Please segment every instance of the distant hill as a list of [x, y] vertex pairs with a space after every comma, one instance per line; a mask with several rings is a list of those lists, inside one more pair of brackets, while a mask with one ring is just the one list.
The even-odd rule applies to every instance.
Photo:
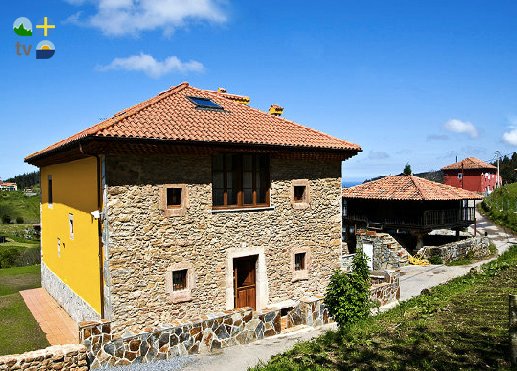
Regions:
[[18, 175], [11, 178], [4, 180], [7, 182], [13, 182], [17, 184], [18, 189], [33, 188], [37, 185], [39, 185], [40, 179], [40, 175], [39, 171], [34, 171], [34, 172], [22, 174], [23, 175]]
[[39, 223], [40, 213], [40, 207], [39, 209], [40, 199], [39, 195], [31, 196], [25, 196], [22, 191], [0, 191], [0, 223], [10, 220], [11, 223], [16, 223], [18, 218], [23, 219], [23, 223], [31, 224], [34, 223]]

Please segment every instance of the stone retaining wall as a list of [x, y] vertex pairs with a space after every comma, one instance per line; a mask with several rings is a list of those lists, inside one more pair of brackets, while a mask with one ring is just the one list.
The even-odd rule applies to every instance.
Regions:
[[15, 370], [28, 370], [32, 371], [41, 370], [71, 370], [84, 371], [88, 370], [86, 346], [78, 344], [72, 344], [68, 345], [59, 345], [46, 348], [17, 355], [0, 356], [0, 371]]
[[371, 300], [375, 302], [380, 306], [384, 306], [385, 305], [396, 301], [400, 299], [400, 285], [399, 281], [400, 277], [400, 273], [396, 271], [385, 271], [383, 272], [372, 272], [371, 276], [371, 283], [372, 285], [370, 290], [371, 294]]
[[432, 257], [437, 256], [441, 258], [444, 264], [453, 261], [463, 258], [470, 257], [478, 259], [486, 257], [490, 255], [489, 247], [490, 243], [488, 237], [473, 237], [471, 238], [455, 242], [440, 246], [426, 246], [418, 251], [418, 255], [428, 259]]
[[[250, 343], [254, 341], [281, 333], [281, 309], [266, 309], [256, 312], [249, 308], [230, 310], [203, 317], [192, 322], [176, 323], [145, 331], [138, 334], [126, 334], [121, 337], [116, 337], [112, 334], [111, 323], [107, 321], [98, 321], [84, 322], [80, 324], [80, 340], [86, 347], [91, 368], [97, 368], [106, 365], [128, 365], [134, 363], [144, 363], [171, 358], [175, 356], [202, 353], [209, 353], [215, 350], [235, 345]], [[320, 298], [303, 298], [288, 314], [288, 327], [303, 324], [314, 326], [319, 326], [329, 322], [328, 311], [321, 302]]]
[[374, 271], [378, 271], [387, 269], [390, 270], [399, 268], [408, 264], [407, 261], [407, 252], [392, 236], [387, 233], [379, 233], [374, 231], [358, 230], [356, 234], [357, 242], [357, 249], [363, 249], [363, 245], [367, 244], [373, 246], [373, 257], [372, 268]]

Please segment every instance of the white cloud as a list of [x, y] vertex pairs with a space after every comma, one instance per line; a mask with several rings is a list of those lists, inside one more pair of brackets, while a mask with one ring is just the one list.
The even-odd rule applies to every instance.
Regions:
[[89, 0], [66, 0], [73, 5], [94, 5], [95, 13], [85, 19], [71, 18], [77, 24], [90, 26], [100, 30], [107, 35], [118, 36], [129, 34], [137, 35], [142, 32], [160, 29], [166, 34], [172, 33], [176, 28], [184, 26], [189, 22], [204, 21], [219, 23], [226, 21], [226, 16], [220, 6], [218, 0]]
[[99, 70], [103, 71], [110, 70], [117, 70], [140, 71], [153, 78], [158, 78], [170, 72], [179, 72], [184, 73], [192, 71], [197, 72], [203, 71], [204, 67], [200, 62], [194, 61], [182, 62], [177, 56], [170, 56], [162, 61], [158, 61], [151, 55], [140, 53], [142, 54], [130, 56], [125, 58], [116, 58], [109, 64], [104, 66], [100, 66]]
[[452, 132], [459, 133], [464, 133], [468, 135], [472, 138], [475, 138], [479, 136], [478, 131], [476, 127], [470, 122], [462, 121], [458, 119], [451, 119], [445, 123], [444, 128]]
[[517, 146], [517, 128], [511, 128], [510, 130], [504, 133], [502, 138], [505, 143], [515, 146]]

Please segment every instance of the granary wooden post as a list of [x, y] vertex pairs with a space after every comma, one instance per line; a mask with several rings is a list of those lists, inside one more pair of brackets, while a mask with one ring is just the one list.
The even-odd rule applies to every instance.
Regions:
[[511, 348], [510, 352], [511, 360], [512, 365], [517, 365], [517, 295], [513, 295], [509, 294], [509, 332], [510, 336]]

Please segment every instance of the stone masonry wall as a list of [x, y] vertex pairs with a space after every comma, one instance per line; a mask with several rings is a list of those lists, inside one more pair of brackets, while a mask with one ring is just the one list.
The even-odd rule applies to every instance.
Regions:
[[363, 248], [363, 244], [369, 244], [373, 245], [373, 270], [376, 271], [388, 269], [389, 270], [399, 268], [408, 264], [407, 261], [407, 251], [390, 235], [386, 233], [378, 233], [374, 231], [367, 231], [361, 230], [356, 232], [357, 244], [357, 248]]
[[28, 352], [18, 355], [14, 355], [0, 356], [0, 371], [15, 370], [26, 370], [30, 371], [43, 370], [68, 370], [85, 371], [89, 369], [87, 362], [87, 353], [85, 345], [75, 344], [68, 345], [57, 345], [34, 351]]
[[473, 237], [471, 238], [455, 242], [440, 246], [426, 246], [420, 250], [419, 249], [418, 255], [427, 259], [433, 256], [437, 256], [441, 257], [442, 261], [446, 263], [463, 258], [465, 258], [470, 255], [477, 259], [486, 257], [490, 255], [489, 245], [490, 243], [488, 237]]
[[[259, 311], [254, 311], [250, 308], [243, 308], [210, 315], [189, 322], [177, 323], [168, 327], [161, 327], [147, 330], [135, 335], [119, 337], [113, 336], [110, 321], [86, 322], [80, 323], [80, 340], [87, 348], [89, 362], [92, 368], [97, 368], [108, 365], [115, 366], [149, 362], [167, 359], [180, 355], [207, 353], [223, 348], [241, 344], [245, 344], [281, 333], [281, 309], [266, 309]], [[327, 310], [318, 298], [304, 298], [289, 314], [292, 326], [299, 324], [319, 326], [330, 322]]]
[[[323, 295], [331, 273], [340, 266], [341, 246], [341, 230], [340, 161], [298, 160], [271, 158], [271, 209], [259, 211], [225, 212], [212, 212], [211, 157], [207, 155], [179, 155], [141, 157], [128, 155], [106, 157], [107, 202], [109, 233], [108, 257], [109, 274], [104, 278], [111, 292], [109, 309], [105, 317], [112, 319], [113, 332], [124, 331], [140, 332], [146, 327], [172, 323], [176, 320], [198, 317], [203, 314], [233, 308], [233, 299], [229, 293], [228, 282], [232, 254], [249, 255], [259, 254], [259, 262], [265, 261], [264, 276], [257, 278], [261, 299], [265, 305], [306, 296]], [[192, 267], [195, 278], [190, 302], [172, 303], [165, 287], [165, 276], [168, 268], [175, 264], [186, 264]], [[188, 207], [184, 216], [165, 216], [159, 207], [160, 193], [163, 184], [187, 184]], [[291, 198], [292, 179], [308, 179], [311, 202], [309, 209], [293, 209]], [[293, 280], [292, 267], [293, 249], [306, 249], [310, 256], [308, 279]]]

